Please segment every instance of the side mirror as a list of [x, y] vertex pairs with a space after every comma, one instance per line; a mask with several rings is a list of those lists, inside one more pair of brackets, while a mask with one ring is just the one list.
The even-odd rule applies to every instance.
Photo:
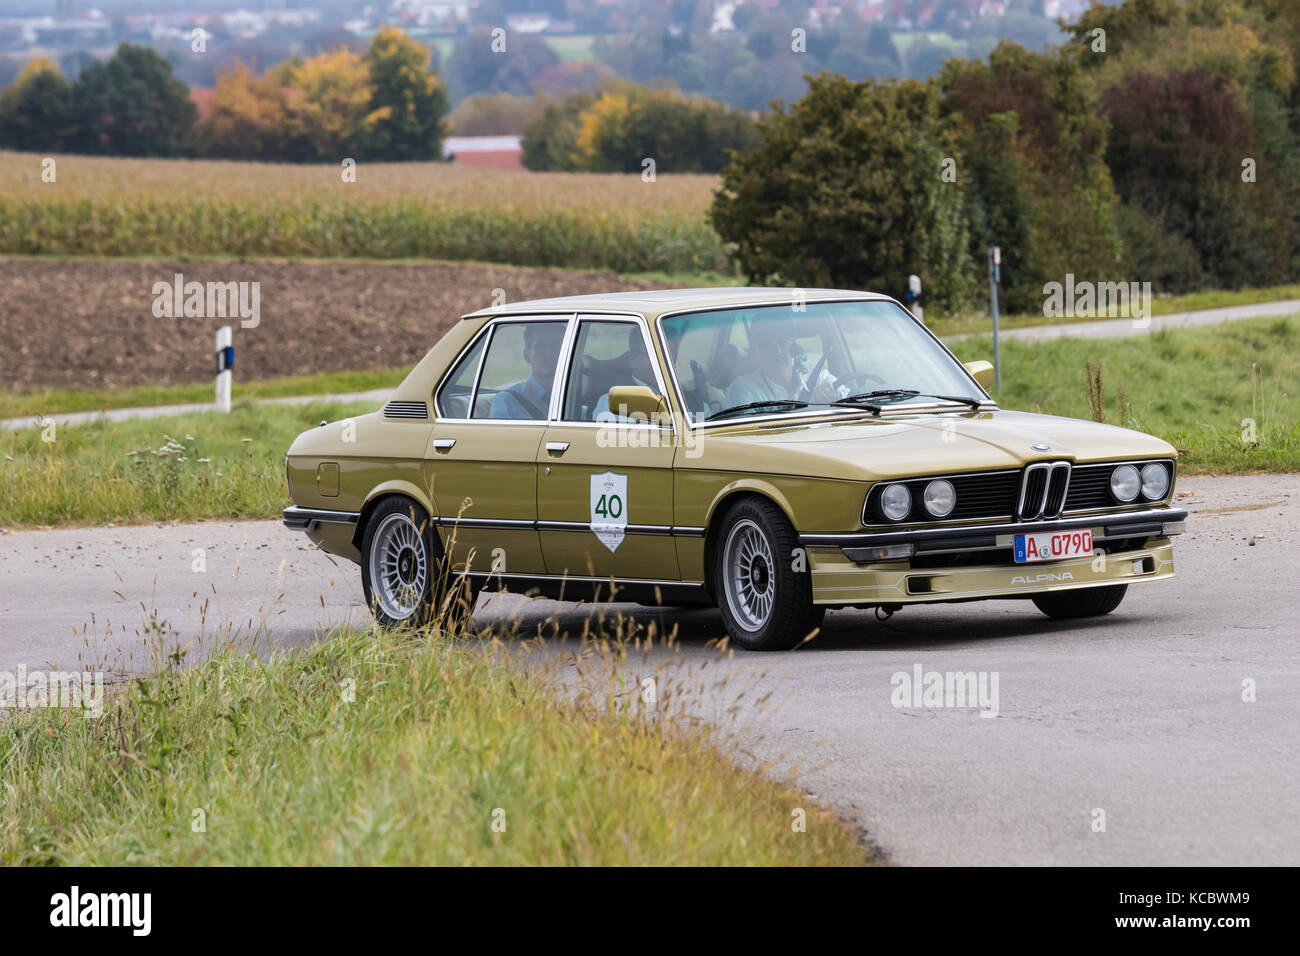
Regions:
[[667, 399], [646, 386], [615, 386], [608, 391], [609, 407], [611, 412], [623, 418], [635, 421], [653, 422], [663, 425], [672, 422]]
[[981, 387], [987, 390], [993, 386], [995, 378], [993, 365], [986, 361], [964, 362], [964, 366]]

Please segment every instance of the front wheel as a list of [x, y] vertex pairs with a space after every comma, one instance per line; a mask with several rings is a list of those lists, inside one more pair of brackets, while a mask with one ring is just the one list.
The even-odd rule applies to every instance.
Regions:
[[820, 626], [826, 609], [813, 605], [810, 577], [805, 564], [796, 562], [797, 534], [781, 510], [770, 501], [758, 497], [742, 499], [729, 509], [720, 528], [714, 552], [714, 580], [727, 633], [735, 643], [748, 650], [776, 650], [792, 648]]
[[1122, 601], [1127, 591], [1127, 585], [1114, 585], [1056, 592], [1050, 592], [1033, 596], [1033, 603], [1045, 614], [1054, 619], [1076, 619], [1104, 615], [1116, 609]]

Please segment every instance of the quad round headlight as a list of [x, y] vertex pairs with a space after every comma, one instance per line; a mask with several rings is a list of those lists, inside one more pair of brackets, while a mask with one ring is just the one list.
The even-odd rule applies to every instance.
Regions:
[[926, 509], [933, 517], [942, 518], [950, 514], [955, 506], [956, 498], [954, 486], [948, 481], [941, 478], [928, 483], [923, 494], [923, 501]]
[[1137, 467], [1126, 464], [1119, 466], [1113, 470], [1110, 480], [1110, 491], [1117, 501], [1124, 502], [1131, 502], [1137, 497], [1141, 484], [1141, 480]]
[[1141, 489], [1143, 496], [1149, 500], [1162, 500], [1169, 491], [1169, 472], [1163, 465], [1156, 463], [1151, 463], [1144, 466], [1141, 471]]
[[888, 520], [899, 521], [906, 517], [911, 509], [911, 493], [904, 484], [891, 484], [886, 486], [881, 495], [880, 504], [883, 513]]

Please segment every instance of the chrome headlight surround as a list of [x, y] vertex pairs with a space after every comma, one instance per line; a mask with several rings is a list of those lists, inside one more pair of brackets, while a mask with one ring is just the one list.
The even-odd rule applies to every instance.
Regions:
[[884, 488], [879, 499], [879, 505], [881, 512], [887, 520], [896, 522], [901, 521], [907, 517], [911, 510], [912, 502], [912, 494], [905, 484], [899, 483], [891, 483]]
[[956, 504], [956, 495], [954, 487], [951, 482], [945, 479], [936, 479], [931, 481], [926, 485], [923, 495], [923, 502], [925, 510], [934, 518], [941, 519], [952, 513]]
[[1109, 481], [1109, 489], [1112, 496], [1116, 501], [1126, 504], [1131, 503], [1136, 500], [1141, 489], [1141, 476], [1136, 466], [1129, 464], [1121, 464], [1112, 471]]

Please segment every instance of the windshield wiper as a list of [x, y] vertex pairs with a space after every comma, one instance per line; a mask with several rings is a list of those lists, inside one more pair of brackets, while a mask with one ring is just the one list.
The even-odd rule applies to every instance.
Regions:
[[704, 421], [710, 421], [731, 414], [754, 409], [769, 407], [778, 407], [801, 408], [808, 407], [809, 403], [797, 400], [778, 399], [753, 402], [725, 408], [706, 417]]
[[846, 397], [833, 403], [839, 405], [860, 406], [873, 411], [879, 416], [881, 406], [874, 403], [862, 405], [872, 399], [891, 397], [911, 397], [916, 396], [927, 397], [964, 404], [975, 410], [983, 404], [983, 400], [967, 396], [955, 396], [920, 392], [919, 390], [903, 388], [885, 388]]

